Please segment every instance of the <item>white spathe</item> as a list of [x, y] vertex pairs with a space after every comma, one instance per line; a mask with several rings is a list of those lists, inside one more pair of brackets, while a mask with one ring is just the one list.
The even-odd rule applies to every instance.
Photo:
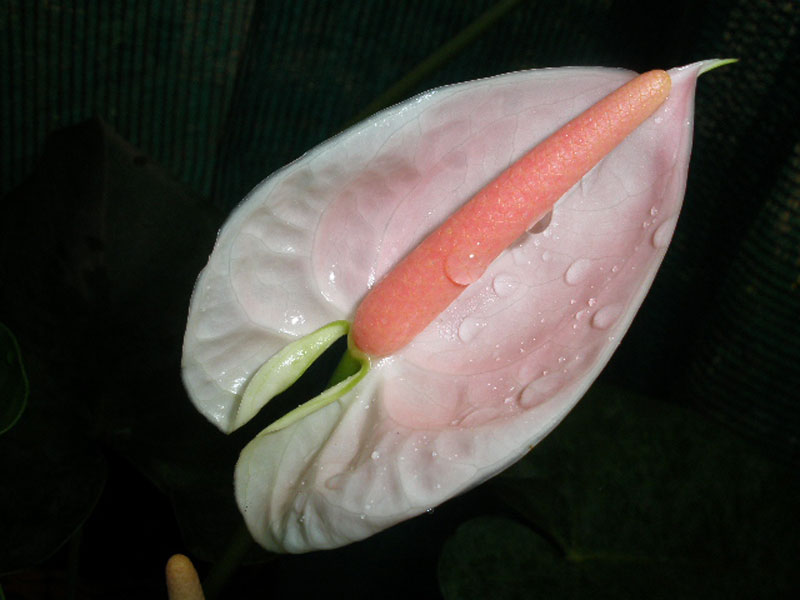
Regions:
[[[613, 353], [647, 293], [674, 230], [684, 194], [692, 138], [694, 89], [697, 76], [720, 61], [705, 61], [669, 71], [673, 83], [670, 97], [652, 116], [557, 203], [546, 231], [524, 236], [489, 266], [488, 270], [404, 350], [378, 362], [355, 388], [332, 404], [278, 432], [258, 436], [243, 450], [235, 474], [236, 497], [254, 539], [272, 551], [301, 552], [344, 545], [418, 514], [491, 477], [521, 457], [553, 429], [581, 397]], [[290, 342], [336, 320], [352, 319], [356, 306], [372, 284], [476, 191], [559, 127], [636, 75], [629, 71], [601, 68], [563, 68], [519, 72], [437, 89], [390, 108], [318, 146], [257, 186], [228, 219], [193, 294], [184, 346], [183, 379], [194, 404], [221, 429], [230, 432], [244, 386], [261, 365]]]

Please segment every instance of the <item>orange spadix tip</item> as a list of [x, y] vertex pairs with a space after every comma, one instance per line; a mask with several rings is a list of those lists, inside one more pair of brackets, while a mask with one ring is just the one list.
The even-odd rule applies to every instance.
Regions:
[[392, 354], [406, 345], [452, 303], [465, 288], [480, 277], [491, 262], [531, 226], [552, 209], [556, 201], [654, 112], [668, 98], [672, 80], [664, 70], [654, 70], [640, 75], [607, 96], [565, 125], [526, 154], [482, 189], [407, 255], [369, 291], [357, 309], [351, 332], [353, 345], [366, 354], [375, 357]]

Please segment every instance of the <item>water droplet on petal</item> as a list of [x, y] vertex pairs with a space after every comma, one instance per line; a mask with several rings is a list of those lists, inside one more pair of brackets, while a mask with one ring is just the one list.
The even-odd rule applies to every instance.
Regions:
[[530, 228], [528, 230], [529, 233], [534, 234], [540, 233], [546, 230], [550, 223], [552, 219], [552, 209], [540, 219]]
[[478, 280], [485, 270], [485, 266], [476, 253], [474, 252], [465, 253], [461, 252], [453, 252], [446, 257], [444, 268], [446, 276], [453, 282], [459, 285], [468, 285]]
[[673, 216], [666, 220], [656, 228], [651, 239], [652, 245], [656, 248], [665, 248], [669, 243], [677, 223], [677, 216]]
[[591, 323], [595, 328], [603, 330], [612, 326], [618, 319], [622, 312], [622, 306], [619, 304], [611, 304], [613, 305], [605, 306], [596, 312], [593, 317]]
[[522, 408], [529, 409], [542, 403], [550, 399], [554, 394], [559, 386], [559, 380], [555, 377], [550, 377], [544, 376], [531, 382], [523, 391], [520, 397], [519, 403]]
[[587, 302], [587, 305], [591, 307], [595, 306], [597, 303], [597, 299], [593, 297], [591, 298], [589, 298]]
[[371, 459], [374, 461], [378, 460], [380, 457], [380, 453], [377, 451], [373, 451], [371, 454]]
[[294, 309], [290, 309], [285, 312], [284, 316], [284, 320], [286, 325], [296, 327], [304, 324], [306, 320], [304, 315], [298, 311]]
[[487, 324], [487, 322], [468, 317], [464, 319], [459, 327], [458, 335], [461, 340], [466, 343], [470, 342]]
[[508, 273], [501, 273], [494, 278], [493, 283], [493, 289], [496, 294], [501, 297], [506, 297], [511, 295], [517, 288], [519, 284], [519, 280], [515, 276]]
[[564, 278], [567, 284], [572, 285], [577, 285], [590, 273], [592, 262], [584, 257], [573, 262], [566, 272]]

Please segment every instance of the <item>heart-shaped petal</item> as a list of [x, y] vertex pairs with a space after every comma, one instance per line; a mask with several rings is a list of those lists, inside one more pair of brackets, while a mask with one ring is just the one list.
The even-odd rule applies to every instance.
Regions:
[[[670, 71], [673, 91], [662, 107], [558, 201], [543, 232], [526, 234], [489, 266], [486, 272], [402, 351], [374, 363], [364, 378], [340, 399], [278, 431], [260, 434], [243, 451], [234, 476], [237, 499], [254, 538], [271, 550], [297, 552], [341, 546], [422, 512], [498, 473], [540, 441], [571, 409], [609, 359], [642, 302], [669, 243], [682, 202], [691, 147], [694, 91], [697, 76], [720, 62], [705, 61]], [[184, 381], [197, 408], [224, 431], [231, 431], [245, 385], [259, 368], [291, 342], [337, 320], [350, 320], [367, 290], [444, 219], [507, 166], [576, 115], [631, 79], [634, 72], [601, 68], [566, 68], [520, 72], [434, 90], [391, 108], [315, 148], [259, 185], [231, 215], [195, 288], [184, 345]]]

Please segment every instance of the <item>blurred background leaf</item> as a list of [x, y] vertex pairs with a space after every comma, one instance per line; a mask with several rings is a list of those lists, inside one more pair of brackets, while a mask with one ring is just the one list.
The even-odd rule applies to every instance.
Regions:
[[475, 518], [461, 525], [444, 546], [439, 565], [440, 584], [445, 598], [519, 598], [535, 596], [546, 598], [717, 598], [788, 597], [800, 587], [796, 563], [799, 547], [797, 526], [786, 523], [786, 516], [797, 509], [800, 482], [722, 427], [685, 409], [617, 388], [597, 384], [565, 421], [535, 451], [487, 485], [499, 499], [498, 515]]
[[25, 408], [29, 391], [27, 379], [18, 344], [12, 333], [4, 324], [0, 322], [0, 374], [0, 435], [12, 427], [20, 417]]

